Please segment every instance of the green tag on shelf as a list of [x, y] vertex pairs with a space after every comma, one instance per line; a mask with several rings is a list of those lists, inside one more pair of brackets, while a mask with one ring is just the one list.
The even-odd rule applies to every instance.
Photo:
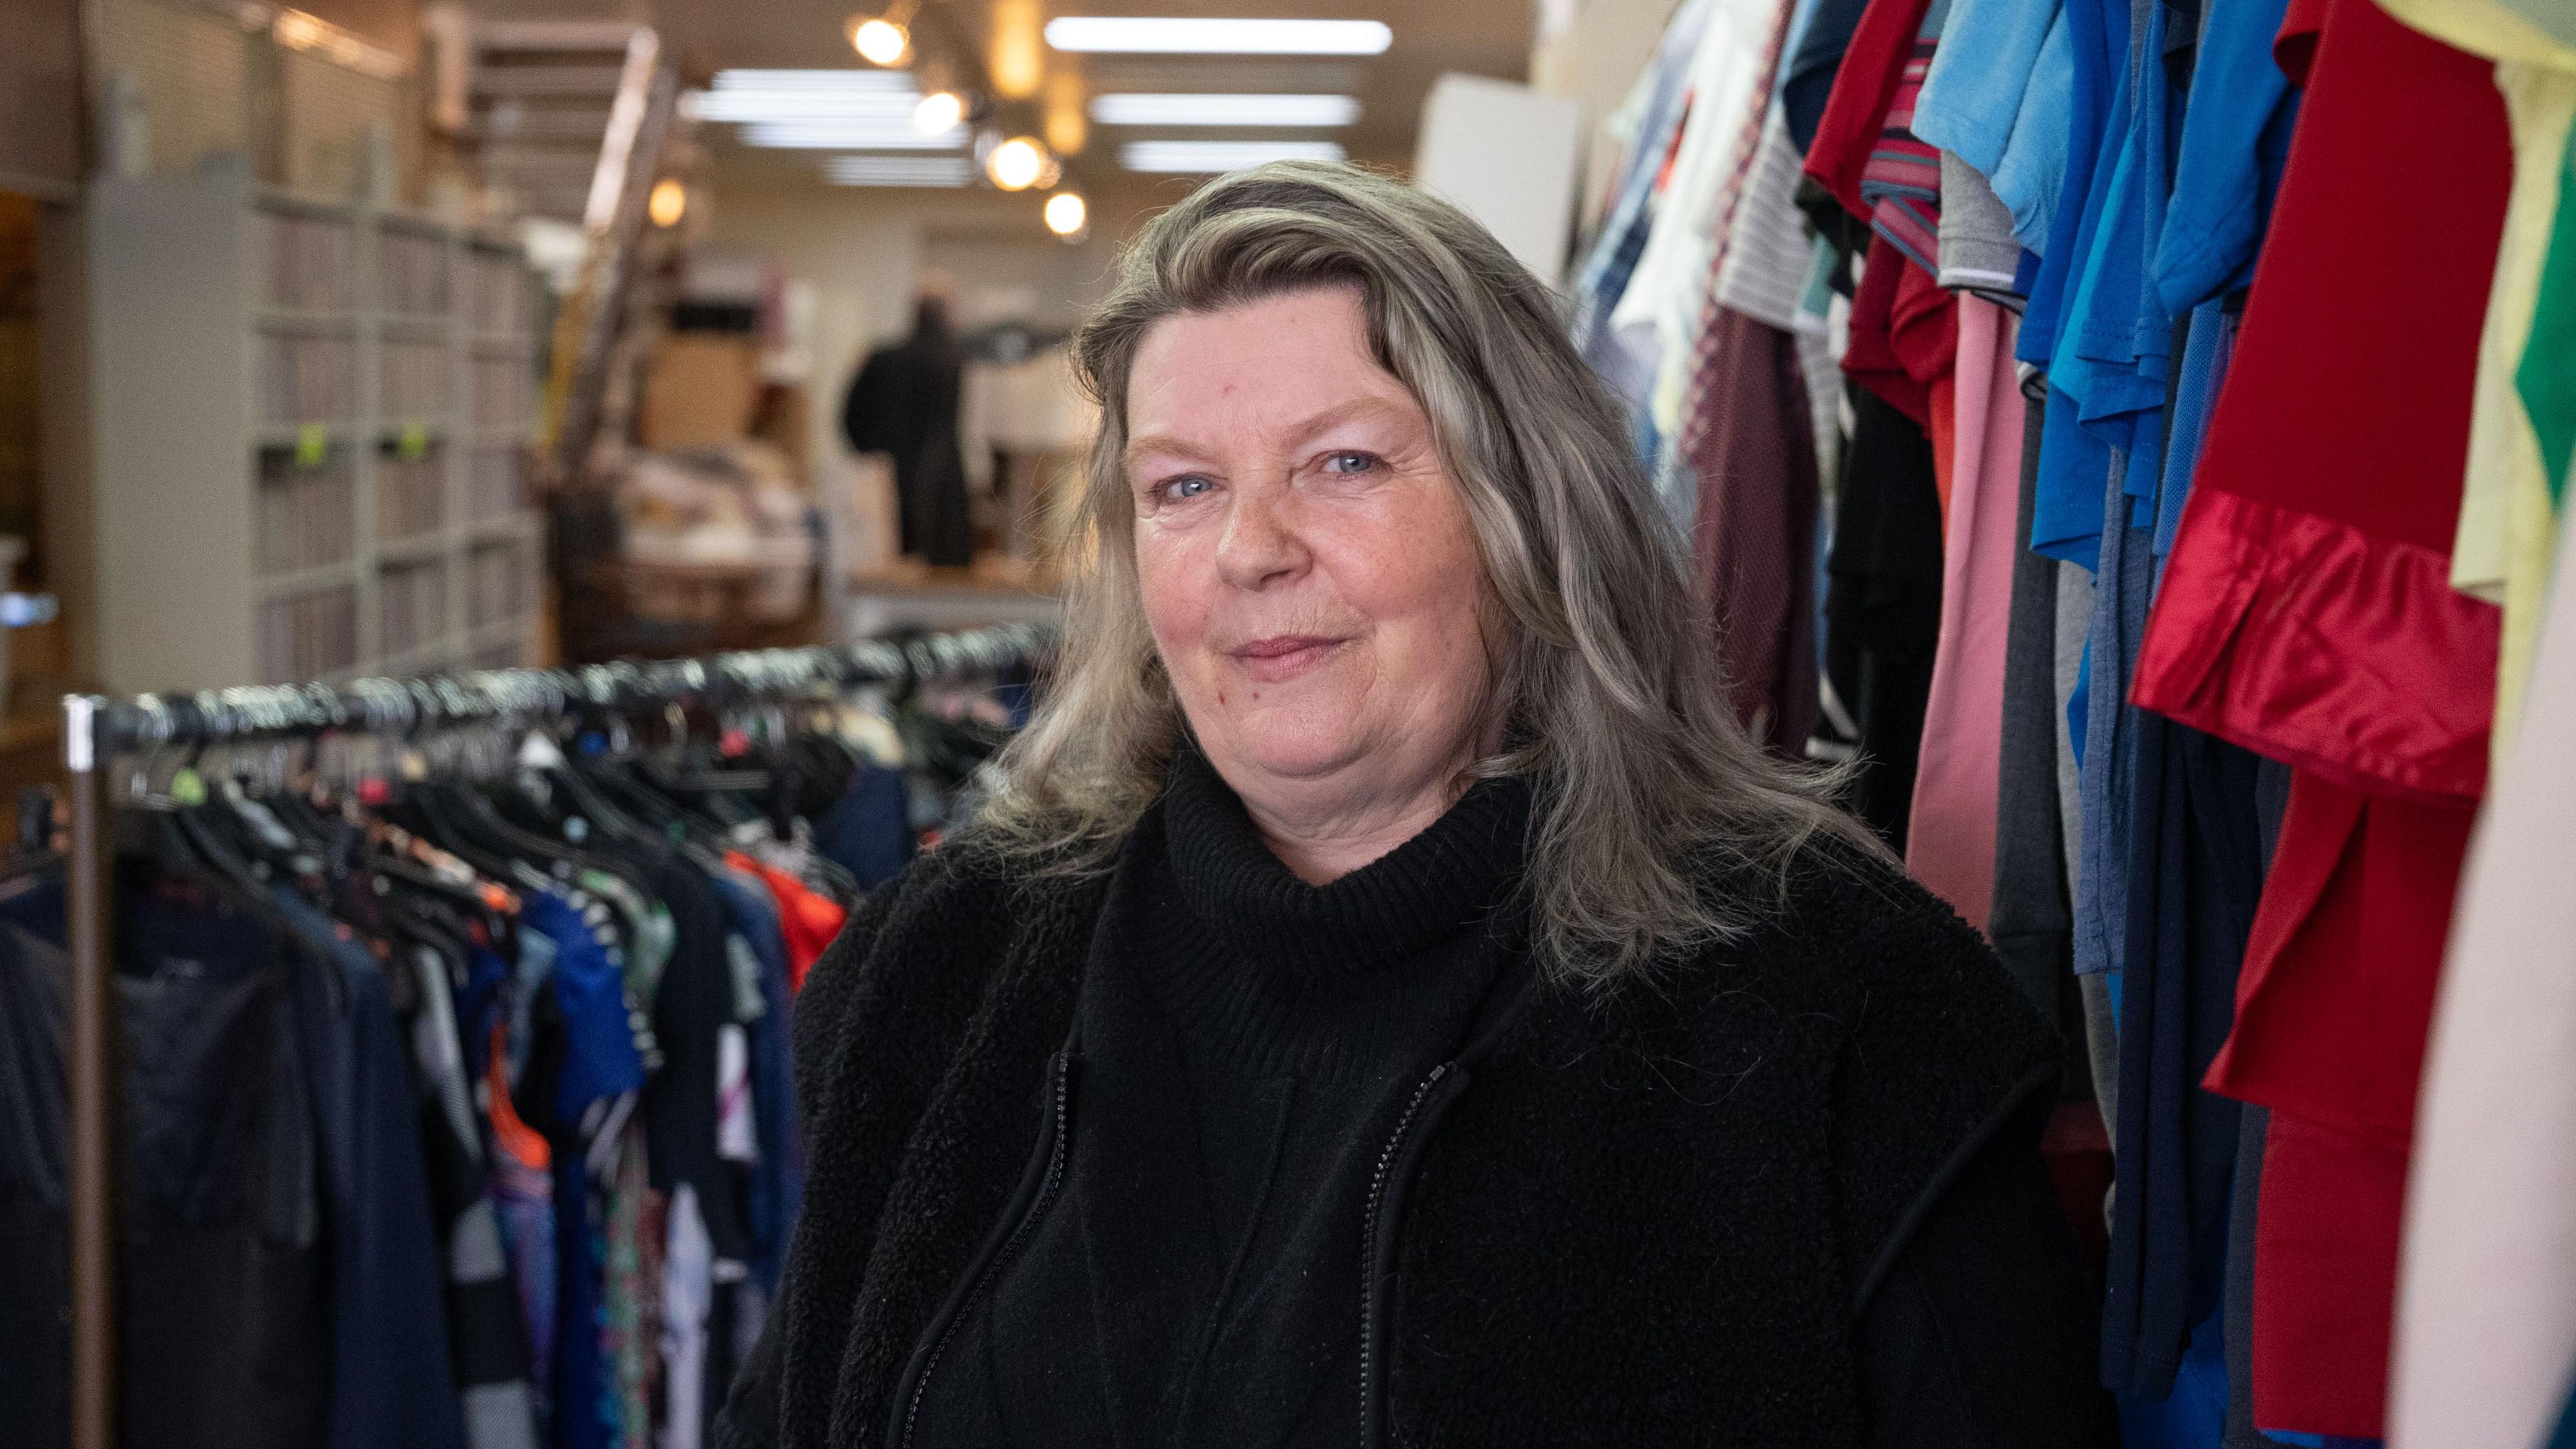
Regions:
[[205, 804], [207, 797], [207, 790], [202, 778], [191, 768], [183, 767], [175, 773], [171, 782], [170, 795], [175, 803], [186, 808]]
[[295, 459], [298, 466], [308, 468], [318, 467], [325, 461], [328, 449], [328, 433], [324, 424], [303, 424], [296, 433]]
[[399, 456], [405, 460], [417, 460], [425, 455], [428, 445], [428, 428], [423, 424], [415, 422], [404, 426], [399, 435], [398, 450]]

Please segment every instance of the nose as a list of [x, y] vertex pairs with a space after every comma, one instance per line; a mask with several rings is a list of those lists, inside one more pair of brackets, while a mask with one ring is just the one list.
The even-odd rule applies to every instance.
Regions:
[[1243, 489], [1234, 496], [1215, 554], [1219, 577], [1232, 588], [1258, 590], [1304, 571], [1312, 556], [1287, 514], [1287, 499], [1267, 489]]

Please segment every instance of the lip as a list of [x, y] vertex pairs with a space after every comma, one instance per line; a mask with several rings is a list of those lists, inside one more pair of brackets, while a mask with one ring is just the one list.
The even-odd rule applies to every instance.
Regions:
[[1285, 682], [1313, 669], [1335, 654], [1348, 640], [1340, 637], [1281, 635], [1258, 639], [1239, 646], [1229, 652], [1240, 668], [1255, 681], [1267, 683]]

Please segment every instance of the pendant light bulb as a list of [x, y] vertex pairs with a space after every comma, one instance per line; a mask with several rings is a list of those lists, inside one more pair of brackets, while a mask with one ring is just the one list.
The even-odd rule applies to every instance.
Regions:
[[1087, 225], [1087, 207], [1083, 198], [1077, 193], [1067, 191], [1053, 194], [1044, 206], [1044, 223], [1053, 234], [1069, 239], [1078, 236]]
[[1050, 158], [1033, 138], [1017, 136], [1005, 140], [993, 149], [986, 162], [987, 173], [994, 185], [1005, 191], [1022, 191], [1038, 183], [1047, 169]]
[[922, 98], [913, 111], [912, 124], [916, 131], [925, 134], [938, 134], [951, 130], [962, 122], [965, 110], [963, 98], [955, 92], [943, 90], [929, 93]]
[[910, 50], [908, 33], [903, 26], [884, 16], [872, 16], [853, 20], [848, 31], [849, 42], [862, 58], [880, 67], [893, 67], [904, 61]]
[[666, 178], [656, 183], [648, 194], [647, 209], [650, 220], [658, 227], [668, 228], [677, 224], [685, 214], [687, 203], [686, 187], [676, 179]]

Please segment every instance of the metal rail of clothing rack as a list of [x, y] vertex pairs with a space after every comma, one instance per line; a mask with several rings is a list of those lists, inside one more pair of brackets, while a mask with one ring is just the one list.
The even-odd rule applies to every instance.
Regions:
[[69, 967], [70, 1268], [73, 1449], [111, 1449], [115, 1441], [114, 1002], [108, 862], [109, 768], [119, 756], [147, 751], [508, 722], [533, 723], [588, 708], [614, 713], [696, 703], [720, 707], [780, 701], [825, 690], [922, 684], [1036, 665], [1053, 642], [1050, 625], [1014, 624], [832, 646], [752, 651], [694, 659], [484, 672], [332, 685], [263, 686], [118, 700], [78, 694], [65, 697], [65, 760], [70, 778], [70, 847], [66, 863]]

